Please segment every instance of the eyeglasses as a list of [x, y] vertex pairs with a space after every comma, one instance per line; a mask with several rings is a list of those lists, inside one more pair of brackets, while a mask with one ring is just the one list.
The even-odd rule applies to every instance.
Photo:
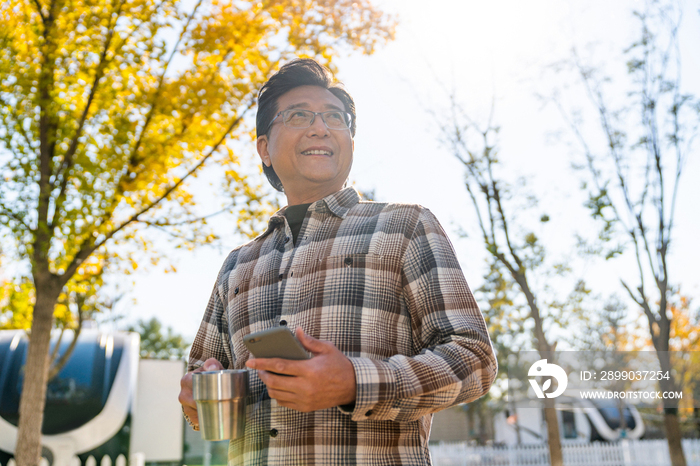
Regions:
[[282, 121], [287, 128], [296, 129], [304, 129], [309, 127], [314, 123], [316, 115], [320, 115], [322, 120], [327, 128], [335, 130], [342, 130], [350, 128], [352, 120], [351, 114], [341, 111], [313, 112], [313, 111], [298, 109], [290, 109], [279, 112], [270, 123], [270, 127], [279, 116], [282, 116]]

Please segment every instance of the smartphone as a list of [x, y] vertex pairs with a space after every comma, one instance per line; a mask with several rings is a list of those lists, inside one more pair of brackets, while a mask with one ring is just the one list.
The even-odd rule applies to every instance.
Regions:
[[311, 356], [304, 348], [294, 334], [287, 327], [281, 326], [264, 330], [250, 334], [244, 337], [243, 341], [247, 349], [257, 358], [278, 358], [294, 360], [302, 360], [309, 359]]

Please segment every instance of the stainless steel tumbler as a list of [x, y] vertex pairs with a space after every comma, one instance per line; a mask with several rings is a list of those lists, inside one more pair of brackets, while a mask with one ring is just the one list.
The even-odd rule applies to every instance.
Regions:
[[199, 427], [203, 439], [213, 441], [218, 440], [242, 438], [244, 436], [246, 416], [246, 399], [248, 395], [248, 370], [221, 370], [194, 373], [192, 378], [193, 388], [193, 397], [197, 404]]

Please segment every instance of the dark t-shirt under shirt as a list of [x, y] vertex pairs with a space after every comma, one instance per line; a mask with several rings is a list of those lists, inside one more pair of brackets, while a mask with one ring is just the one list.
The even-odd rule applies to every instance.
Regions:
[[284, 214], [288, 222], [293, 235], [294, 244], [296, 245], [298, 236], [305, 217], [309, 207], [312, 204], [302, 204], [298, 205], [288, 206]]

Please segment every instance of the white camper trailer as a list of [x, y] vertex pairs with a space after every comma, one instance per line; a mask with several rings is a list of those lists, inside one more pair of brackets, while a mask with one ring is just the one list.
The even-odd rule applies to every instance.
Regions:
[[[616, 441], [625, 438], [633, 440], [639, 439], [643, 436], [645, 429], [640, 413], [634, 406], [626, 403], [618, 404], [619, 400], [605, 399], [591, 400], [565, 393], [556, 399], [556, 405], [560, 434], [563, 441], [568, 442]], [[539, 399], [523, 399], [509, 403], [507, 408], [494, 418], [495, 443], [509, 445], [546, 443], [547, 433], [543, 409], [543, 401]]]

